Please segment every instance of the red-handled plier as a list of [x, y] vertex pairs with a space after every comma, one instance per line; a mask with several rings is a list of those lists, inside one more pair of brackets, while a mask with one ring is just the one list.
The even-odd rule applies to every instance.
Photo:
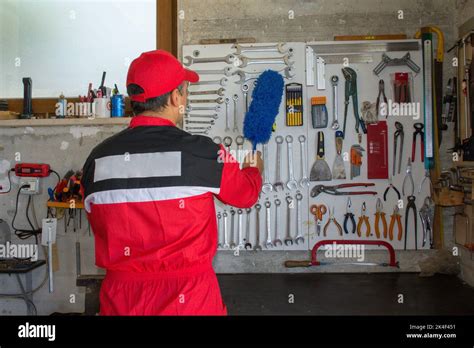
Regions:
[[351, 183], [347, 184], [343, 184], [331, 186], [319, 185], [314, 186], [310, 193], [311, 197], [317, 197], [320, 193], [324, 193], [334, 195], [377, 195], [377, 191], [338, 191], [338, 189], [341, 189], [353, 187], [371, 187], [376, 185], [373, 183]]
[[416, 144], [417, 136], [419, 133], [420, 137], [420, 143], [421, 147], [420, 150], [421, 158], [421, 162], [424, 162], [424, 131], [423, 133], [424, 125], [421, 123], [416, 123], [412, 126], [416, 129], [415, 130], [413, 134], [412, 151], [412, 162], [416, 161], [415, 160], [416, 148]]

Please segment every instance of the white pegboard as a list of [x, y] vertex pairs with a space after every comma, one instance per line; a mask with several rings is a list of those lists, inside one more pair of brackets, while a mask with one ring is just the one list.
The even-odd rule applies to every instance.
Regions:
[[[291, 135], [293, 139], [293, 156], [295, 177], [298, 181], [301, 177], [299, 135], [306, 135], [308, 151], [307, 166], [309, 171], [316, 157], [316, 137], [318, 131], [324, 131], [325, 137], [326, 160], [331, 170], [335, 155], [334, 132], [330, 127], [332, 116], [332, 91], [329, 79], [333, 75], [339, 76], [339, 120], [342, 128], [344, 109], [344, 86], [345, 80], [342, 74], [343, 63], [326, 65], [326, 90], [317, 90], [317, 86], [306, 87], [305, 56], [306, 43], [286, 43], [286, 48], [291, 48], [293, 52], [291, 59], [294, 63], [292, 68], [293, 78], [289, 79], [285, 78], [285, 84], [295, 82], [303, 84], [304, 112], [304, 123], [302, 127], [286, 127], [285, 121], [284, 95], [276, 123], [276, 130], [269, 142], [269, 158], [270, 182], [275, 182], [276, 150], [275, 137]], [[323, 194], [314, 199], [309, 196], [310, 189], [318, 183], [312, 181], [309, 187], [297, 189], [303, 194], [302, 207], [302, 227], [306, 241], [298, 245], [275, 247], [267, 250], [308, 250], [319, 240], [328, 239], [359, 239], [359, 237], [345, 234], [340, 238], [332, 225], [326, 238], [316, 236], [314, 220], [308, 209], [313, 204], [324, 204], [329, 208], [334, 206], [336, 220], [343, 225], [347, 196], [337, 197]], [[408, 67], [388, 67], [378, 77], [371, 71], [380, 61], [383, 52], [371, 52], [372, 63], [348, 64], [357, 73], [359, 110], [363, 101], [375, 102], [378, 94], [378, 80], [384, 78], [387, 97], [391, 98], [390, 74], [396, 72], [411, 72]], [[239, 133], [232, 131], [234, 110], [232, 101], [230, 105], [229, 121], [231, 130], [225, 133], [225, 103], [221, 104], [221, 109], [218, 113], [218, 118], [208, 134], [210, 138], [230, 136], [233, 140], [232, 150], [236, 151], [235, 138], [241, 134], [243, 121], [245, 113], [243, 100], [242, 85], [237, 83], [239, 75], [228, 76], [224, 99], [237, 94], [239, 98], [237, 105], [237, 117]], [[357, 223], [362, 202], [366, 202], [368, 215], [370, 219], [372, 231], [374, 231], [376, 197], [383, 199], [383, 194], [388, 184], [388, 180], [367, 180], [367, 155], [365, 154], [360, 176], [350, 181], [350, 162], [345, 162], [347, 179], [320, 183], [326, 185], [355, 182], [372, 182], [376, 184], [374, 190], [378, 192], [378, 196], [352, 196], [353, 210]], [[423, 110], [421, 102], [421, 120], [415, 120], [410, 117], [391, 117], [387, 118], [389, 142], [389, 172], [392, 172], [394, 121], [403, 123], [405, 134], [401, 173], [393, 178], [393, 182], [401, 194], [407, 159], [410, 155], [414, 122], [423, 122]], [[295, 199], [296, 191], [286, 189], [282, 192], [261, 193], [259, 201], [262, 207], [260, 211], [260, 244], [265, 252], [265, 200], [271, 201], [271, 219], [273, 240], [275, 235], [275, 198], [281, 200], [279, 226], [280, 239], [284, 239], [286, 232], [286, 215], [287, 209], [285, 198], [288, 194]], [[218, 45], [193, 45], [183, 46], [183, 56], [193, 56], [197, 53], [199, 58], [210, 57], [222, 57], [236, 53], [231, 44]], [[329, 126], [325, 129], [313, 129], [311, 122], [311, 106], [310, 100], [312, 96], [326, 96], [329, 115]], [[419, 143], [417, 149], [417, 161], [412, 164], [412, 168], [417, 198], [416, 202], [418, 211], [429, 192], [428, 184], [418, 195], [418, 187], [424, 175], [424, 165], [419, 161]], [[354, 119], [351, 99], [349, 108], [343, 152], [350, 152], [350, 147], [358, 142], [354, 130]], [[189, 68], [195, 70], [218, 70], [229, 67], [234, 71], [239, 69], [232, 64], [218, 62], [193, 64]], [[422, 101], [422, 71], [413, 78], [413, 101], [418, 102]], [[262, 72], [267, 69], [282, 70], [285, 65], [273, 65], [259, 64], [240, 69], [248, 72]], [[384, 207], [388, 225], [396, 200], [392, 190]], [[285, 183], [288, 179], [286, 141], [282, 148], [282, 178]], [[278, 52], [245, 52], [244, 57], [275, 57], [282, 56]], [[254, 207], [250, 215], [250, 240], [253, 245], [255, 241], [255, 231], [256, 215]], [[229, 233], [231, 218], [231, 208], [216, 200], [216, 210], [222, 214], [224, 210], [228, 213]], [[410, 51], [411, 59], [422, 68], [422, 51]], [[190, 91], [213, 90], [222, 87], [217, 85], [190, 86]], [[296, 204], [291, 211], [292, 224], [291, 235], [296, 236]], [[201, 81], [220, 80], [225, 75], [201, 75]], [[396, 237], [391, 243], [395, 249], [404, 249], [404, 238], [399, 242]], [[418, 215], [418, 248], [421, 249], [422, 225]], [[413, 227], [408, 237], [408, 249], [414, 249]], [[390, 58], [402, 57], [407, 51], [388, 52]], [[337, 44], [332, 42], [307, 43], [317, 50], [317, 46]], [[234, 238], [237, 243], [237, 226], [238, 214], [234, 216]], [[244, 210], [243, 215], [243, 234], [245, 237], [246, 214]], [[208, 99], [208, 96], [191, 96], [190, 99]], [[401, 209], [402, 223], [404, 228], [405, 209]], [[323, 218], [322, 228], [327, 223], [329, 212]], [[223, 242], [222, 219], [219, 240]], [[250, 150], [250, 142], [246, 142], [243, 150]], [[364, 135], [361, 145], [366, 148], [366, 136]], [[376, 239], [374, 232], [372, 237], [361, 237], [367, 240]], [[249, 103], [253, 85], [250, 81]], [[193, 104], [197, 106], [208, 106], [217, 104]], [[211, 110], [199, 113], [212, 114]], [[273, 43], [263, 43], [258, 45], [273, 45]], [[409, 224], [414, 224], [411, 216]], [[248, 77], [257, 77], [257, 73]], [[402, 198], [406, 207], [406, 198]]]

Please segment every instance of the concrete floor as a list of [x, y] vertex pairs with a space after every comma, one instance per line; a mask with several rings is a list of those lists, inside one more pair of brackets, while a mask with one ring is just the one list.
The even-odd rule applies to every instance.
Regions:
[[[227, 306], [229, 315], [474, 315], [474, 288], [462, 283], [460, 279], [455, 276], [436, 275], [432, 277], [421, 277], [417, 274], [409, 273], [384, 273], [380, 274], [262, 274], [218, 275], [222, 295]], [[403, 295], [404, 304], [398, 303], [399, 295]], [[289, 303], [292, 294], [295, 303]]]

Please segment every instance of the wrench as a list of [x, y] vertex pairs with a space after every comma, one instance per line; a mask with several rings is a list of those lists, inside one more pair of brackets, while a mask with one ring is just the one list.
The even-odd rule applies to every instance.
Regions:
[[282, 191], [286, 188], [285, 187], [281, 179], [281, 149], [284, 138], [281, 136], [275, 136], [275, 141], [277, 145], [276, 156], [276, 168], [275, 181], [274, 185], [275, 191]]
[[230, 148], [232, 144], [232, 138], [228, 136], [226, 136], [225, 138], [224, 136], [223, 142], [224, 146], [225, 146], [228, 153], [230, 153]]
[[243, 217], [242, 215], [243, 213], [242, 209], [238, 209], [237, 211], [238, 217], [238, 225], [237, 229], [238, 239], [238, 244], [237, 246], [239, 250], [243, 250], [244, 248], [244, 241], [242, 233], [242, 229]]
[[186, 115], [189, 119], [190, 117], [207, 118], [218, 119], [218, 115], [217, 113], [215, 114], [186, 114]]
[[186, 130], [189, 131], [206, 131], [210, 130], [211, 127], [186, 127]]
[[217, 235], [218, 243], [218, 248], [220, 248], [222, 247], [221, 238], [221, 222], [222, 216], [220, 212], [217, 213], [218, 225], [218, 237]]
[[230, 209], [231, 219], [230, 237], [230, 248], [233, 249], [237, 246], [236, 245], [234, 241], [234, 228], [235, 222], [234, 224], [234, 219], [236, 212], [233, 208]]
[[224, 210], [223, 214], [224, 230], [224, 241], [223, 248], [225, 249], [229, 249], [230, 245], [229, 246], [228, 235], [228, 223], [227, 225], [228, 220], [228, 216], [227, 211]]
[[288, 67], [292, 67], [294, 63], [295, 62], [290, 62], [289, 57], [291, 56], [287, 55], [284, 55], [286, 56], [271, 58], [250, 58], [242, 56], [238, 59], [240, 59], [240, 63], [238, 66], [239, 68], [243, 68], [253, 64], [284, 64], [288, 66]]
[[267, 237], [265, 246], [268, 250], [269, 249], [273, 247], [271, 232], [271, 203], [268, 201], [265, 202], [266, 212], [266, 233]]
[[255, 206], [256, 212], [256, 240], [255, 245], [253, 249], [256, 251], [261, 251], [262, 249], [262, 247], [260, 245], [260, 213], [261, 205], [257, 203]]
[[243, 84], [241, 88], [243, 93], [243, 98], [245, 109], [246, 114], [248, 111], [248, 96], [249, 86], [246, 82], [245, 84]]
[[203, 124], [214, 125], [215, 123], [215, 121], [213, 120], [206, 121], [194, 120], [185, 120], [185, 124]]
[[[194, 104], [203, 103], [214, 103], [221, 104], [224, 102], [224, 98], [222, 97], [218, 97], [220, 98], [212, 99], [190, 99], [188, 100], [188, 104], [191, 104], [196, 103]], [[197, 109], [190, 106], [193, 110], [197, 110]]]
[[189, 131], [190, 134], [197, 135], [207, 135], [209, 134], [209, 130], [204, 130], [206, 131]]
[[218, 145], [222, 144], [222, 138], [220, 136], [216, 136], [212, 139], [214, 143]]
[[[231, 74], [233, 75], [231, 76], [238, 75], [239, 79], [234, 83], [239, 84], [243, 84], [253, 79], [255, 79], [262, 73], [260, 72], [254, 73], [241, 70], [237, 70]], [[284, 78], [291, 80], [296, 74], [292, 66], [290, 66], [278, 71], [275, 72], [283, 72], [284, 74]]]
[[225, 109], [226, 107], [225, 114], [225, 124], [226, 124], [225, 128], [225, 132], [229, 132], [230, 131], [229, 116], [229, 109], [230, 99], [231, 98], [227, 97], [225, 99]]
[[232, 69], [231, 67], [227, 67], [221, 70], [195, 70], [193, 71], [200, 75], [220, 75], [231, 76], [232, 74]]
[[225, 88], [220, 88], [216, 90], [198, 91], [193, 91], [189, 92], [189, 95], [213, 95], [224, 96], [225, 94]]
[[213, 107], [193, 107], [190, 105], [188, 105], [186, 109], [187, 114], [188, 113], [192, 111], [211, 111], [220, 112], [221, 110], [221, 106], [219, 105], [217, 105]]
[[291, 236], [291, 211], [293, 202], [293, 198], [290, 196], [286, 196], [287, 208], [287, 223], [286, 227], [287, 229], [286, 236], [284, 240], [284, 242], [286, 246], [293, 245], [293, 240]]
[[246, 250], [250, 250], [252, 249], [252, 245], [250, 242], [250, 216], [251, 210], [252, 209], [248, 208], [246, 210], [246, 238], [244, 239], [245, 243], [244, 247], [245, 247]]
[[299, 192], [297, 192], [296, 196], [297, 204], [296, 208], [297, 222], [297, 234], [295, 238], [295, 242], [298, 246], [299, 242], [300, 242], [304, 243], [304, 239], [302, 229], [302, 223], [301, 206], [301, 202], [303, 198], [303, 195]]
[[275, 199], [274, 203], [275, 205], [275, 239], [273, 242], [273, 243], [275, 247], [280, 246], [282, 246], [282, 242], [280, 238], [279, 227], [279, 217], [280, 213], [279, 212], [281, 203], [280, 199]]
[[190, 84], [193, 86], [210, 85], [217, 85], [226, 86], [228, 82], [228, 79], [225, 77], [221, 78], [223, 79], [218, 80], [202, 81], [196, 83]]
[[237, 94], [234, 94], [232, 100], [233, 98], [234, 108], [234, 117], [233, 128], [233, 132], [239, 132], [237, 124], [237, 104], [239, 97]]
[[257, 46], [243, 46], [238, 44], [234, 44], [231, 48], [236, 50], [235, 55], [239, 55], [245, 52], [278, 52], [282, 54], [286, 53], [290, 50], [284, 48], [285, 44], [286, 43], [279, 43], [275, 45]]
[[203, 63], [224, 62], [228, 64], [232, 64], [236, 58], [234, 54], [230, 54], [224, 57], [203, 58], [196, 58], [189, 56], [184, 57], [185, 62], [182, 64], [185, 66], [189, 66], [195, 64]]
[[293, 153], [292, 146], [293, 138], [290, 134], [286, 137], [288, 156], [288, 165], [289, 179], [287, 183], [287, 186], [289, 190], [293, 190], [298, 188], [298, 183], [295, 179], [293, 169]]
[[237, 158], [239, 163], [242, 163], [243, 161], [242, 157], [243, 147], [245, 140], [245, 139], [243, 136], [239, 135], [238, 137], [237, 135], [235, 142], [236, 140], [237, 148]]
[[307, 169], [307, 162], [306, 162], [308, 157], [307, 152], [307, 146], [306, 137], [303, 135], [299, 135], [298, 139], [300, 143], [301, 167], [301, 179], [299, 183], [302, 188], [309, 187], [310, 183], [310, 181], [307, 175], [308, 170]]
[[334, 75], [331, 78], [331, 84], [333, 88], [333, 109], [332, 107], [333, 115], [333, 121], [331, 127], [334, 131], [335, 130], [339, 129], [338, 114], [338, 83], [339, 79], [338, 76]]
[[272, 191], [273, 191], [273, 186], [270, 182], [268, 166], [268, 143], [266, 143], [262, 145], [263, 151], [264, 171], [264, 182], [262, 186], [262, 191], [266, 194]]

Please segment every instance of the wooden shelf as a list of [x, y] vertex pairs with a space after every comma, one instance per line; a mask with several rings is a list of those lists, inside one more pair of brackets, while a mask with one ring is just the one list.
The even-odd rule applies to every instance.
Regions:
[[88, 126], [111, 125], [128, 125], [131, 119], [130, 117], [97, 118], [90, 119], [86, 118], [82, 118], [46, 119], [24, 119], [4, 120], [0, 120], [0, 128], [5, 127], [21, 127], [56, 126]]
[[70, 202], [54, 202], [48, 201], [47, 204], [48, 207], [55, 208], [75, 209], [84, 209], [84, 204], [81, 202], [76, 202], [75, 204], [75, 208], [70, 208]]

